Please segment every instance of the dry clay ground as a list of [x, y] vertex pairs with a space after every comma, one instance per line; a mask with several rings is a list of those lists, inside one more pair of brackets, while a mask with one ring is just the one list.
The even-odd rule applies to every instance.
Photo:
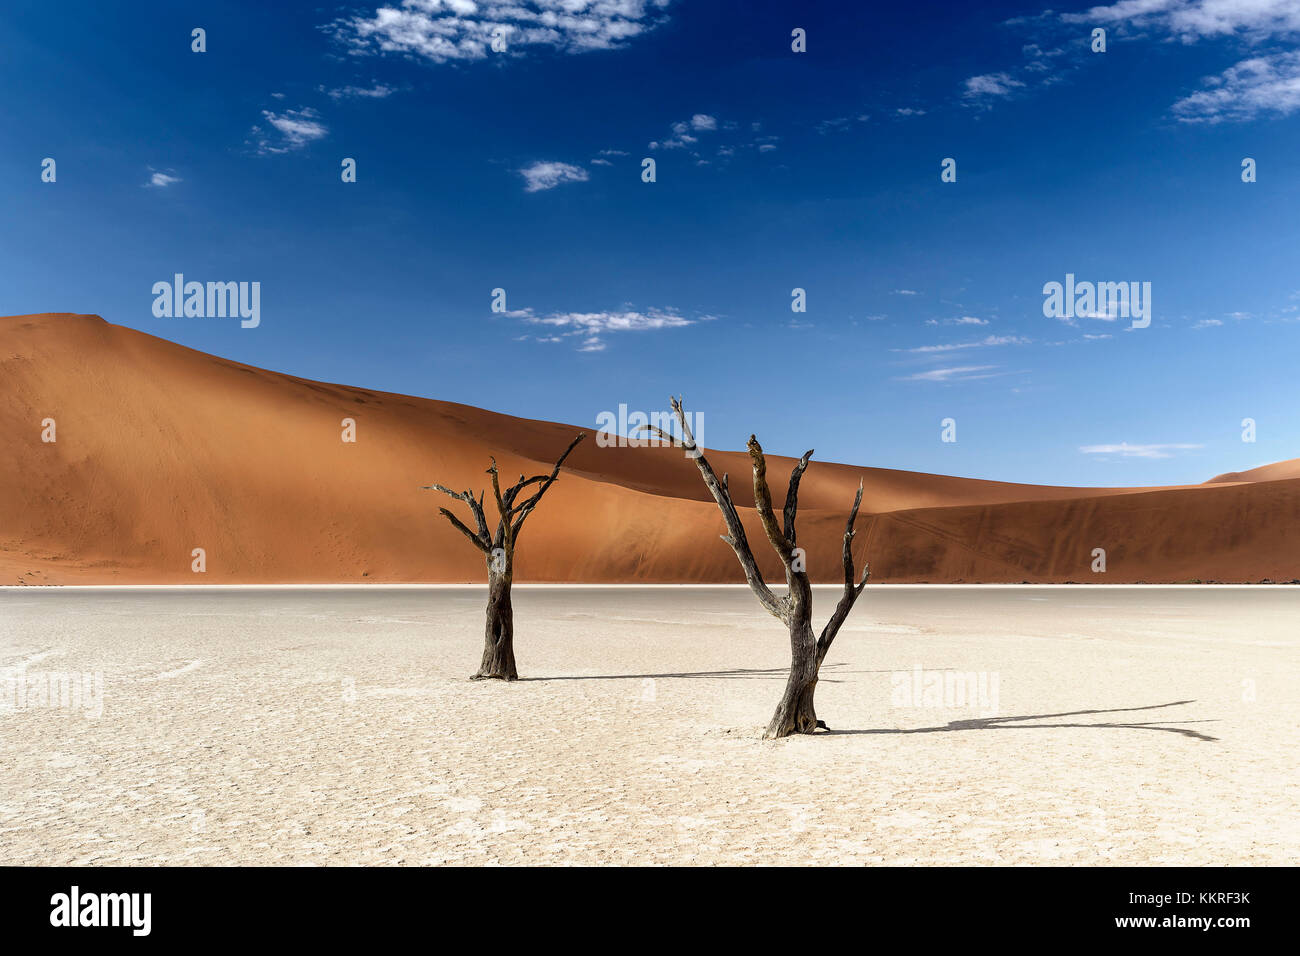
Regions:
[[[12, 864], [740, 864], [747, 863], [1204, 864], [1291, 863], [1297, 856], [1300, 589], [869, 587], [831, 652], [818, 693], [819, 712], [834, 732], [777, 742], [758, 739], [779, 694], [789, 656], [786, 635], [743, 588], [517, 588], [519, 684], [469, 683], [480, 649], [482, 592], [476, 589], [112, 590], [4, 589], [0, 602], [0, 786], [0, 861]], [[91, 697], [74, 710], [18, 700], [15, 687], [82, 673], [102, 675], [102, 715]], [[947, 670], [984, 676], [983, 706], [917, 706], [902, 693]], [[836, 590], [818, 588], [819, 620], [829, 614]]]

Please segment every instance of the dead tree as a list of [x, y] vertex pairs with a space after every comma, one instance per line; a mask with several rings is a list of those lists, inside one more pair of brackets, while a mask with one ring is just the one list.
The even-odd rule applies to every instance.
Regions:
[[[485, 642], [481, 666], [471, 680], [498, 679], [509, 681], [518, 680], [513, 644], [513, 615], [511, 592], [515, 548], [524, 523], [557, 478], [562, 464], [585, 435], [579, 433], [556, 462], [550, 474], [527, 477], [521, 474], [518, 482], [502, 492], [495, 457], [486, 472], [490, 477], [499, 518], [494, 535], [490, 534], [483, 506], [484, 491], [475, 499], [471, 491], [455, 492], [440, 484], [422, 486], [427, 490], [437, 490], [468, 505], [477, 528], [472, 530], [447, 508], [439, 508], [440, 513], [485, 555], [488, 575], [488, 598], [486, 611]], [[520, 492], [534, 485], [539, 486], [530, 497], [518, 502]]]
[[778, 526], [767, 481], [765, 454], [753, 434], [747, 444], [752, 463], [755, 503], [766, 537], [783, 562], [788, 591], [780, 598], [766, 585], [746, 538], [746, 534], [729, 491], [727, 474], [719, 480], [700, 448], [696, 444], [680, 399], [670, 400], [682, 433], [679, 439], [654, 426], [644, 426], [674, 444], [683, 447], [699, 468], [705, 483], [722, 512], [727, 532], [722, 538], [732, 547], [745, 573], [747, 583], [765, 609], [789, 628], [792, 662], [784, 693], [764, 734], [765, 739], [812, 733], [827, 726], [815, 716], [814, 696], [820, 667], [836, 636], [867, 581], [869, 570], [865, 563], [860, 581], [856, 584], [851, 546], [863, 491], [861, 481], [844, 529], [842, 552], [844, 591], [831, 617], [818, 637], [812, 626], [812, 591], [802, 551], [797, 553], [795, 525], [799, 484], [814, 451], [808, 450], [792, 469], [783, 512], [783, 527]]

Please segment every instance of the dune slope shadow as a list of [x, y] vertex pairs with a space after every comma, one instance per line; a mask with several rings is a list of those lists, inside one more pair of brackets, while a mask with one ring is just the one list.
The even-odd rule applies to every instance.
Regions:
[[[1143, 729], [1165, 731], [1208, 742], [1218, 741], [1218, 738], [1183, 727], [1160, 726], [1172, 721], [1132, 722], [1114, 722], [1022, 723], [1028, 721], [1152, 710], [1194, 703], [1194, 700], [1181, 700], [1164, 704], [1125, 708], [1084, 710], [1049, 714], [978, 718], [953, 721], [943, 726], [912, 728], [893, 728], [850, 730], [827, 730], [833, 735], [903, 734], [934, 733], [974, 730], [1088, 728]], [[1179, 724], [1214, 722], [1214, 720], [1177, 720]]]

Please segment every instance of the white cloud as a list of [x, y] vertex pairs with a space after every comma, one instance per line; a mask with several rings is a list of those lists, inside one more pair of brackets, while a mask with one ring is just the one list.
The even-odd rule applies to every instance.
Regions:
[[1154, 27], [1164, 29], [1188, 44], [1200, 38], [1239, 35], [1251, 40], [1258, 40], [1300, 32], [1300, 5], [1293, 0], [1121, 0], [1114, 4], [1094, 7], [1081, 13], [1063, 15], [1062, 20], [1068, 23], [1087, 24], [1125, 23], [1140, 28]]
[[1206, 78], [1203, 88], [1176, 102], [1172, 108], [1173, 114], [1182, 122], [1217, 123], [1226, 120], [1245, 121], [1265, 115], [1287, 116], [1300, 109], [1300, 50], [1241, 61], [1217, 76]]
[[605, 311], [586, 313], [567, 312], [543, 317], [528, 316], [527, 321], [538, 324], [564, 328], [571, 328], [590, 333], [628, 331], [641, 331], [680, 327], [693, 324], [693, 320], [685, 318], [671, 311], [651, 309], [644, 313], [636, 311]]
[[325, 137], [329, 130], [320, 122], [316, 111], [310, 108], [298, 110], [287, 110], [280, 114], [264, 110], [262, 116], [275, 133], [255, 125], [251, 130], [258, 152], [262, 154], [281, 154], [302, 148], [314, 141]]
[[909, 381], [920, 381], [941, 382], [975, 380], [993, 377], [997, 374], [997, 366], [965, 366], [934, 369], [907, 376], [902, 380]]
[[907, 289], [896, 289], [891, 293], [896, 295], [913, 296], [921, 294], [915, 290]]
[[990, 323], [986, 320], [971, 316], [963, 316], [949, 321], [951, 324], [962, 325], [968, 325], [985, 326]]
[[715, 132], [718, 128], [716, 117], [706, 114], [694, 114], [691, 119], [676, 122], [670, 125], [671, 134], [667, 139], [649, 142], [649, 149], [669, 149], [686, 148], [694, 145], [699, 141], [699, 137], [693, 134], [704, 132]]
[[1172, 453], [1178, 451], [1199, 449], [1205, 447], [1200, 444], [1173, 443], [1163, 444], [1131, 445], [1124, 442], [1117, 444], [1111, 444], [1080, 446], [1080, 452], [1087, 454], [1114, 454], [1123, 457], [1131, 457], [1155, 459], [1172, 457]]
[[915, 108], [905, 107], [896, 109], [896, 115], [903, 116], [921, 116], [926, 115], [926, 110]]
[[1051, 72], [1054, 66], [1052, 60], [1063, 55], [1065, 51], [1060, 48], [1045, 49], [1037, 43], [1031, 43], [1023, 46], [1022, 51], [1028, 60], [1024, 68], [1029, 73], [1044, 73]]
[[182, 181], [180, 177], [173, 176], [163, 172], [153, 171], [149, 181], [145, 186], [150, 187], [164, 188]]
[[335, 100], [358, 99], [375, 99], [386, 98], [395, 91], [392, 87], [372, 81], [372, 86], [368, 87], [346, 86], [327, 90], [323, 87], [317, 88]]
[[[440, 63], [457, 60], [480, 60], [492, 55], [507, 55], [531, 48], [548, 48], [571, 54], [616, 48], [662, 23], [671, 0], [403, 0], [398, 6], [381, 6], [371, 15], [344, 17], [327, 26], [326, 30], [358, 52], [407, 54]], [[497, 54], [490, 48], [496, 33], [506, 41], [506, 54]]]
[[561, 162], [537, 162], [518, 171], [526, 181], [525, 192], [532, 192], [548, 190], [564, 183], [575, 182], [586, 182], [590, 176], [584, 168]]
[[855, 116], [842, 116], [818, 122], [815, 127], [816, 131], [821, 134], [844, 132], [852, 128], [854, 123], [867, 123], [870, 117], [866, 114], [859, 114]]
[[577, 312], [564, 312], [540, 316], [531, 309], [515, 310], [507, 313], [508, 317], [521, 319], [528, 324], [547, 327], [557, 331], [555, 335], [539, 337], [538, 341], [558, 342], [568, 338], [580, 338], [579, 351], [602, 351], [607, 347], [602, 336], [613, 333], [654, 331], [688, 326], [700, 321], [710, 321], [714, 316], [704, 316], [698, 319], [686, 318], [675, 311], [652, 308], [644, 312], [630, 309], [581, 313]]
[[1006, 336], [996, 336], [990, 335], [981, 340], [971, 342], [933, 345], [924, 346], [901, 350], [895, 350], [921, 354], [938, 353], [982, 347], [1031, 344], [1031, 340], [1022, 337], [1010, 335]]
[[1214, 319], [1203, 319], [1194, 324], [1193, 327], [1197, 329], [1222, 326], [1224, 324], [1222, 320]]
[[965, 89], [963, 96], [968, 100], [976, 102], [982, 102], [988, 99], [1010, 96], [1016, 89], [1025, 86], [1022, 82], [1014, 79], [1007, 72], [1000, 72], [980, 75], [968, 78], [965, 82]]

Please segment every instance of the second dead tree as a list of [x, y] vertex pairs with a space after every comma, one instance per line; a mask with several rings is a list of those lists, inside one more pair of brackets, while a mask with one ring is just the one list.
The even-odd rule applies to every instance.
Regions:
[[[486, 473], [490, 476], [499, 518], [495, 532], [490, 534], [483, 506], [484, 491], [476, 499], [472, 491], [456, 492], [438, 483], [423, 487], [428, 490], [437, 490], [468, 505], [476, 526], [473, 530], [446, 508], [439, 509], [449, 522], [485, 555], [488, 574], [488, 595], [483, 656], [479, 670], [472, 676], [472, 680], [497, 679], [513, 681], [518, 679], [513, 644], [513, 613], [511, 593], [515, 547], [524, 523], [557, 478], [562, 464], [585, 435], [578, 434], [555, 463], [549, 475], [520, 476], [519, 481], [502, 492], [495, 457]], [[537, 490], [522, 501], [517, 501], [522, 491], [536, 484]]]
[[788, 591], [779, 598], [764, 581], [729, 491], [727, 474], [719, 480], [694, 438], [679, 398], [670, 400], [682, 433], [679, 439], [654, 426], [644, 426], [673, 444], [682, 446], [693, 459], [721, 512], [728, 532], [721, 537], [732, 547], [744, 571], [748, 584], [765, 610], [788, 626], [791, 648], [791, 665], [785, 691], [764, 734], [765, 739], [812, 733], [827, 726], [816, 717], [814, 698], [820, 667], [835, 638], [866, 583], [870, 569], [864, 564], [861, 580], [856, 582], [851, 546], [855, 534], [854, 527], [863, 492], [861, 481], [847, 520], [842, 545], [843, 593], [830, 619], [818, 636], [812, 626], [812, 589], [802, 554], [796, 554], [796, 519], [799, 484], [813, 452], [804, 453], [792, 470], [783, 510], [783, 525], [779, 527], [767, 481], [765, 453], [754, 435], [747, 443], [752, 465], [755, 503], [766, 537], [783, 562]]

